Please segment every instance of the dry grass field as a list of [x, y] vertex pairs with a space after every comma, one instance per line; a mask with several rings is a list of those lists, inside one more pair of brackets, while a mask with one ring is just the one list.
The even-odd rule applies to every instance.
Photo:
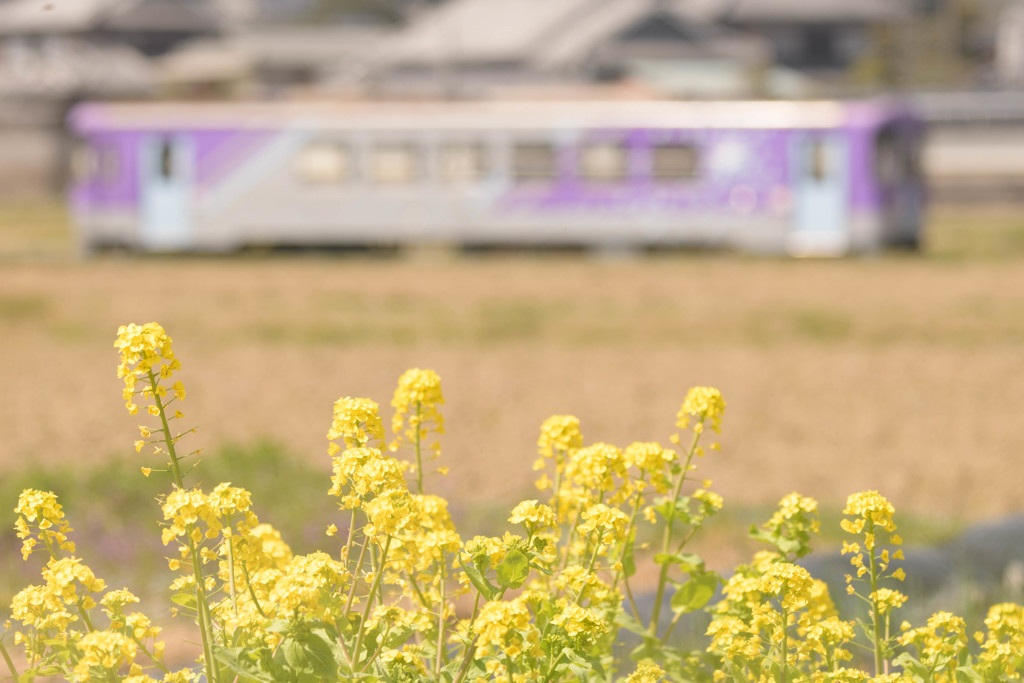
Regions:
[[619, 259], [537, 254], [476, 257], [420, 253], [385, 259], [326, 254], [250, 254], [232, 258], [155, 258], [115, 256], [76, 260], [59, 207], [29, 204], [0, 211], [0, 476], [32, 463], [53, 466], [134, 457], [135, 420], [123, 410], [112, 344], [118, 324], [157, 320], [173, 335], [189, 392], [185, 412], [199, 427], [194, 446], [278, 440], [297, 457], [329, 470], [325, 448], [332, 403], [340, 395], [369, 396], [387, 407], [398, 374], [409, 367], [433, 367], [443, 378], [447, 430], [442, 457], [453, 473], [431, 487], [465, 507], [510, 506], [531, 492], [537, 426], [553, 412], [579, 415], [588, 441], [668, 440], [680, 402], [691, 384], [716, 384], [728, 400], [721, 453], [710, 454], [700, 466], [729, 505], [770, 505], [794, 489], [838, 508], [850, 491], [878, 488], [903, 512], [928, 518], [973, 521], [1022, 510], [1018, 460], [1024, 448], [1024, 212], [937, 210], [924, 254], [800, 262], [716, 254], [671, 254]]

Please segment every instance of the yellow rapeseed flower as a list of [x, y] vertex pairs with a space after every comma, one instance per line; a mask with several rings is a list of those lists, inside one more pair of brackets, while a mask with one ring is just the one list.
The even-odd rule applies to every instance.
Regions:
[[788, 562], [777, 562], [769, 566], [761, 578], [758, 586], [761, 593], [777, 597], [787, 612], [792, 613], [805, 607], [811, 602], [814, 580], [804, 567]]
[[677, 425], [681, 430], [690, 427], [691, 420], [696, 420], [695, 428], [698, 424], [702, 427], [705, 421], [710, 422], [711, 427], [717, 432], [721, 432], [721, 421], [726, 407], [726, 403], [719, 390], [712, 387], [698, 386], [690, 389], [677, 414]]
[[57, 501], [57, 496], [52, 492], [29, 489], [21, 491], [17, 505], [14, 510], [18, 517], [15, 523], [18, 538], [22, 541], [22, 558], [27, 560], [34, 548], [41, 543], [53, 552], [60, 549], [73, 554], [76, 545], [66, 537], [72, 530], [65, 519], [62, 507]]
[[870, 593], [869, 598], [877, 607], [879, 614], [884, 615], [902, 606], [908, 598], [905, 594], [895, 590], [887, 588], [880, 588]]
[[334, 403], [332, 424], [327, 436], [330, 440], [342, 439], [346, 447], [360, 447], [372, 445], [370, 441], [375, 441], [378, 447], [382, 444], [385, 436], [382, 421], [379, 415], [379, 407], [376, 402], [365, 398], [341, 397]]
[[559, 613], [552, 617], [551, 623], [564, 629], [568, 636], [579, 640], [580, 644], [585, 647], [593, 643], [608, 631], [609, 627], [605, 620], [590, 610], [575, 604], [565, 604]]
[[478, 633], [478, 643], [481, 648], [493, 648], [510, 657], [518, 657], [527, 648], [533, 649], [538, 644], [539, 636], [525, 599], [521, 597], [508, 601], [489, 601], [482, 606], [473, 627]]
[[583, 440], [578, 417], [570, 415], [555, 415], [546, 419], [542, 424], [540, 430], [540, 435], [537, 442], [539, 455], [544, 458], [554, 458], [558, 453], [565, 454], [582, 446]]
[[[396, 440], [391, 446], [391, 450], [395, 450], [403, 439], [411, 443], [424, 439], [432, 428], [438, 434], [444, 434], [444, 421], [439, 409], [444, 402], [439, 375], [432, 370], [415, 368], [407, 371], [400, 377], [391, 404], [396, 411], [392, 421], [392, 428]], [[435, 444], [431, 447], [435, 452], [435, 457], [439, 452], [439, 445]]]
[[513, 524], [522, 524], [532, 533], [540, 529], [553, 528], [557, 523], [554, 511], [548, 506], [540, 503], [536, 500], [527, 500], [521, 502], [513, 509], [508, 521]]
[[663, 679], [665, 675], [665, 671], [655, 664], [640, 664], [634, 672], [626, 679], [626, 683], [660, 683]]
[[620, 541], [630, 520], [625, 513], [617, 508], [598, 503], [586, 508], [582, 513], [578, 530], [581, 536], [585, 538], [596, 532], [598, 543], [610, 544]]
[[568, 482], [584, 491], [592, 493], [610, 493], [619, 490], [627, 480], [626, 462], [620, 449], [612, 445], [604, 443], [597, 443], [572, 452], [566, 467], [566, 474]]
[[[854, 516], [855, 520], [843, 520], [843, 529], [854, 534], [861, 533], [867, 524], [879, 527], [891, 533], [895, 532], [896, 526], [893, 519], [894, 515], [894, 508], [885, 498], [876, 491], [870, 490], [850, 495], [842, 514]], [[899, 544], [894, 538], [893, 543]]]
[[92, 680], [92, 669], [99, 669], [101, 673], [100, 680], [108, 680], [108, 674], [116, 674], [120, 668], [134, 660], [138, 646], [134, 640], [120, 633], [113, 631], [93, 631], [81, 637], [76, 644], [77, 649], [83, 654], [73, 669], [77, 680], [82, 681]]
[[[134, 402], [135, 393], [141, 393], [144, 397], [151, 394], [150, 388], [146, 387], [140, 392], [136, 389], [139, 379], [148, 378], [149, 371], [161, 379], [167, 379], [181, 367], [173, 352], [171, 339], [158, 323], [151, 322], [140, 326], [134, 323], [119, 327], [114, 345], [120, 351], [121, 361], [117, 371], [117, 376], [124, 379], [125, 384], [124, 395], [126, 406], [131, 414], [137, 414], [138, 407]], [[179, 381], [172, 387], [179, 398], [184, 396], [184, 389]]]
[[405, 473], [409, 465], [381, 452], [378, 448], [361, 447], [349, 448], [334, 456], [332, 464], [333, 469], [332, 484], [329, 494], [341, 498], [341, 508], [346, 509], [358, 508], [367, 497], [392, 490], [406, 490]]
[[663, 448], [658, 442], [635, 442], [626, 447], [623, 454], [628, 467], [635, 467], [645, 476], [650, 476], [649, 480], [656, 491], [663, 494], [670, 486], [669, 465], [676, 460], [677, 454], [674, 450]]

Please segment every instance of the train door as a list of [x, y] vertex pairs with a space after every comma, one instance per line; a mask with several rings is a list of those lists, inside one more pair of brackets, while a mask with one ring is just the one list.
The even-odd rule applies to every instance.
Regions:
[[787, 244], [789, 251], [795, 255], [834, 255], [844, 253], [849, 248], [848, 183], [848, 151], [846, 141], [835, 133], [813, 132], [794, 136], [790, 152], [793, 199], [792, 222]]
[[179, 249], [189, 246], [193, 225], [194, 146], [189, 138], [179, 135], [166, 135], [144, 138], [139, 150], [140, 188], [139, 241], [143, 248], [156, 250]]

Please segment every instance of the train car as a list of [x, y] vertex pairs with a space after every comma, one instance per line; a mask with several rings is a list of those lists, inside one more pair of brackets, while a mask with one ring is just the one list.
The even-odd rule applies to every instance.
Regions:
[[254, 103], [84, 103], [71, 110], [69, 124], [77, 139], [76, 170], [70, 198], [81, 246], [87, 251], [113, 245], [145, 251], [221, 251], [253, 245], [308, 246], [442, 243], [464, 245], [576, 245], [603, 250], [672, 246], [732, 247], [748, 251], [800, 255], [836, 255], [918, 244], [925, 194], [918, 161], [923, 125], [910, 109], [896, 101], [868, 101], [672, 102]]

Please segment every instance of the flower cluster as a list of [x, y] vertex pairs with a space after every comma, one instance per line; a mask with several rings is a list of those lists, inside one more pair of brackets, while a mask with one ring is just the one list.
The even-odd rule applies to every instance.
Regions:
[[[366, 398], [341, 397], [334, 403], [332, 424], [326, 438], [333, 440], [342, 439], [346, 447], [352, 448], [369, 446], [373, 440], [382, 445], [384, 438], [384, 429], [379, 413], [379, 407], [376, 402]], [[336, 450], [338, 445], [331, 444]]]
[[[1019, 678], [1024, 668], [1024, 607], [1007, 602], [991, 607], [972, 653], [964, 620], [946, 611], [933, 614], [922, 627], [904, 623], [895, 636], [890, 621], [908, 599], [891, 584], [904, 578], [893, 506], [875, 490], [851, 495], [840, 527], [853, 537], [842, 544], [853, 568], [847, 590], [866, 605], [866, 620], [841, 619], [826, 586], [796, 561], [808, 553], [820, 526], [817, 501], [795, 493], [785, 496], [766, 523], [751, 528], [751, 537], [769, 545], [724, 579], [687, 545], [724, 503], [708, 481], [693, 478], [705, 426], [719, 432], [726, 403], [717, 389], [697, 386], [688, 392], [676, 416], [676, 428], [692, 430], [689, 446], [671, 449], [649, 440], [625, 446], [585, 442], [577, 418], [558, 414], [542, 423], [538, 445], [539, 488], [551, 497], [520, 501], [506, 519], [517, 531], [462, 540], [444, 499], [425, 491], [422, 453], [431, 432], [443, 433], [441, 380], [433, 371], [414, 369], [402, 375], [394, 395], [391, 446], [410, 444], [414, 457], [404, 461], [391, 454], [377, 402], [344, 396], [336, 401], [327, 434], [332, 473], [329, 494], [338, 499], [337, 517], [327, 526], [330, 548], [296, 555], [273, 527], [257, 520], [249, 492], [224, 482], [209, 490], [185, 485], [167, 406], [185, 396], [179, 381], [167, 391], [160, 385], [180, 368], [164, 329], [154, 323], [121, 327], [116, 342], [130, 412], [141, 395], [161, 427], [140, 430], [167, 458], [173, 485], [160, 498], [163, 543], [177, 548], [170, 559], [175, 608], [195, 622], [202, 651], [194, 666], [175, 672], [166, 666], [159, 628], [143, 612], [131, 611], [140, 599], [126, 589], [110, 590], [75, 553], [70, 527], [54, 494], [29, 488], [18, 500], [15, 525], [25, 560], [41, 549], [49, 555], [38, 584], [25, 587], [10, 602], [15, 643], [23, 647], [25, 670], [20, 672], [0, 638], [0, 652], [18, 681], [48, 676], [74, 681], [185, 682], [357, 680], [403, 683], [534, 683], [658, 683], [662, 681], [901, 682], [1003, 681]], [[685, 614], [709, 612], [708, 648], [689, 652], [673, 647], [670, 636]], [[637, 598], [638, 561], [653, 561], [647, 610]], [[634, 666], [617, 657], [616, 645], [627, 630], [635, 635]], [[874, 654], [873, 672], [852, 666], [854, 646]]]
[[[137, 413], [138, 407], [134, 402], [137, 385], [141, 379], [146, 384], [146, 380], [155, 378], [168, 379], [181, 367], [180, 362], [174, 356], [171, 339], [159, 324], [153, 322], [142, 325], [130, 324], [119, 328], [114, 346], [120, 351], [121, 362], [117, 370], [117, 377], [125, 379], [124, 397], [128, 411], [133, 415]], [[180, 383], [175, 383], [173, 389], [183, 398], [184, 390]], [[143, 396], [152, 396], [153, 388], [148, 386], [142, 390]], [[156, 392], [162, 397], [166, 391], [157, 387]]]
[[68, 539], [68, 534], [72, 531], [69, 524], [65, 519], [62, 507], [58, 502], [55, 493], [26, 488], [20, 495], [15, 511], [18, 516], [15, 525], [18, 538], [22, 541], [22, 555], [26, 561], [36, 546], [41, 544], [52, 552], [56, 548], [72, 553], [76, 550], [74, 543]]

